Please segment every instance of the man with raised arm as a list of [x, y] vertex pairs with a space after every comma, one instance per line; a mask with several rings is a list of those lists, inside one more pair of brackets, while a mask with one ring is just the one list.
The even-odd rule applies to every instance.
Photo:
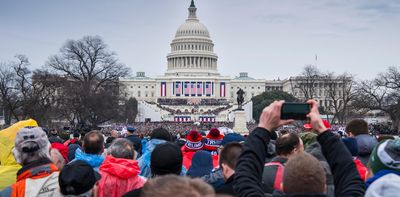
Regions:
[[[235, 172], [236, 184], [234, 188], [238, 196], [265, 196], [262, 186], [262, 178], [264, 162], [267, 152], [267, 146], [271, 138], [276, 138], [276, 134], [272, 131], [278, 127], [293, 122], [293, 120], [281, 120], [280, 117], [281, 108], [284, 101], [276, 101], [264, 109], [260, 117], [259, 125], [248, 137], [244, 146], [244, 149], [239, 159]], [[365, 185], [359, 175], [350, 153], [339, 139], [324, 126], [318, 110], [318, 104], [315, 100], [310, 100], [311, 112], [307, 115], [310, 120], [312, 127], [318, 134], [317, 138], [322, 147], [322, 151], [330, 166], [334, 177], [335, 192], [335, 196], [363, 196], [365, 192]], [[307, 153], [301, 153], [290, 160], [285, 169], [282, 187], [284, 194], [279, 194], [279, 196], [325, 196], [325, 188], [323, 184], [325, 181], [325, 175], [323, 170], [318, 161]], [[298, 162], [302, 164], [298, 166]]]

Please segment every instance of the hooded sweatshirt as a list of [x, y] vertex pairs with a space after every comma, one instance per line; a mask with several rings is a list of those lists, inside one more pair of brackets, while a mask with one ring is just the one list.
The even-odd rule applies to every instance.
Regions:
[[137, 161], [133, 160], [120, 158], [116, 158], [111, 156], [107, 156], [104, 161], [102, 165], [100, 166], [99, 171], [102, 177], [98, 184], [99, 197], [109, 196], [112, 197], [117, 197], [121, 196], [127, 192], [133, 190], [143, 187], [146, 180], [139, 176], [140, 170], [139, 166]]
[[380, 178], [371, 184], [368, 188], [366, 192], [365, 197], [379, 197], [383, 196], [388, 197], [394, 197], [398, 196], [398, 192], [400, 191], [400, 176], [396, 174], [392, 173], [385, 175]]
[[374, 147], [378, 144], [377, 140], [373, 137], [367, 134], [361, 134], [356, 136], [355, 137], [355, 138], [357, 141], [359, 153], [359, 158], [365, 167], [367, 165], [369, 158], [370, 155]]
[[212, 157], [210, 153], [206, 151], [199, 151], [195, 153], [192, 160], [192, 164], [187, 173], [187, 175], [194, 178], [197, 177], [201, 177], [210, 174], [213, 168], [213, 162]]
[[[75, 153], [75, 160], [81, 160], [86, 162], [96, 171], [98, 171], [100, 166], [103, 162], [104, 161], [104, 157], [101, 155], [97, 155], [85, 153], [80, 149], [77, 149]], [[72, 160], [71, 162], [73, 162]]]
[[144, 177], [149, 178], [151, 174], [150, 166], [151, 160], [151, 154], [153, 151], [156, 145], [162, 144], [167, 142], [165, 140], [157, 139], [152, 139], [146, 143], [146, 147], [142, 155], [138, 160], [138, 164], [140, 168], [140, 175]]

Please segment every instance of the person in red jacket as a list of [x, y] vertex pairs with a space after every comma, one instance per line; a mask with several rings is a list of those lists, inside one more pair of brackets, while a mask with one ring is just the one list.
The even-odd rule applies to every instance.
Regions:
[[101, 197], [107, 196], [110, 197], [117, 197], [121, 196], [129, 191], [137, 189], [143, 187], [145, 180], [144, 178], [139, 176], [140, 170], [138, 163], [134, 158], [135, 154], [134, 148], [132, 144], [129, 140], [121, 138], [122, 139], [115, 139], [107, 151], [107, 155], [99, 170], [102, 178], [100, 180], [98, 184], [98, 196]]
[[191, 165], [193, 156], [196, 152], [203, 149], [203, 138], [199, 132], [195, 130], [193, 130], [189, 132], [189, 133], [186, 137], [186, 141], [185, 145], [181, 148], [183, 156], [183, 166], [187, 169], [189, 169]]

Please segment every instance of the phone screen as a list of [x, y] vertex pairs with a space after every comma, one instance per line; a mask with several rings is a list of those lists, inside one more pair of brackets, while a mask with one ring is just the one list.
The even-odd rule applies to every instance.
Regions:
[[310, 105], [307, 103], [283, 103], [281, 110], [281, 119], [290, 119], [301, 120], [305, 120], [307, 119], [306, 115], [310, 112]]

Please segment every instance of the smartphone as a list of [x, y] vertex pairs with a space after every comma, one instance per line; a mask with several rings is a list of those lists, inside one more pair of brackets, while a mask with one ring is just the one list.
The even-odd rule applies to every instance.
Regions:
[[306, 116], [309, 112], [310, 114], [310, 104], [306, 103], [285, 103], [287, 102], [283, 103], [281, 110], [281, 117], [279, 117], [283, 120], [289, 119], [300, 120], [306, 120], [307, 118]]

